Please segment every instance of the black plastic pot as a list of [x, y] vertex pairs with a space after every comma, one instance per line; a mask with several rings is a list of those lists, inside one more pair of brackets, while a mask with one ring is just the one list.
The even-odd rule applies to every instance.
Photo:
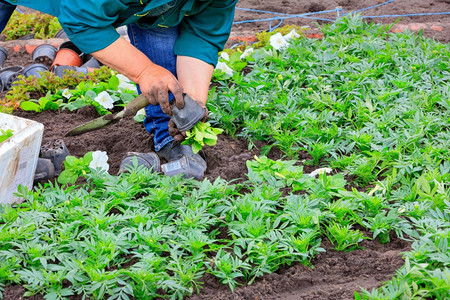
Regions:
[[57, 176], [54, 166], [51, 160], [50, 159], [42, 158], [38, 158], [37, 164], [34, 177], [34, 183], [36, 184], [42, 181], [47, 181]]
[[0, 48], [0, 67], [2, 67], [7, 58], [8, 54], [8, 52], [5, 48], [1, 47]]
[[95, 58], [91, 56], [90, 57], [81, 67], [92, 68], [100, 68], [103, 64], [100, 62]]
[[172, 112], [172, 118], [177, 127], [181, 131], [185, 131], [190, 129], [199, 121], [204, 117], [206, 109], [202, 107], [194, 100], [188, 95], [184, 93], [184, 106], [182, 109], [178, 109], [174, 104], [171, 106]]
[[0, 79], [2, 82], [2, 90], [4, 90], [5, 91], [10, 89], [13, 83], [17, 78], [20, 74], [20, 73], [12, 71], [5, 71], [0, 73]]
[[38, 63], [43, 64], [47, 66], [51, 66], [55, 58], [57, 50], [56, 49], [53, 45], [47, 44], [43, 44], [38, 46], [37, 46], [33, 52], [32, 53], [32, 58], [34, 63]]
[[17, 39], [20, 40], [30, 40], [35, 38], [35, 34], [33, 33], [29, 33], [31, 34], [28, 34]]
[[24, 70], [24, 67], [22, 66], [9, 66], [11, 67], [7, 67], [0, 69], [0, 72], [8, 71], [12, 71], [20, 73]]
[[53, 141], [48, 142], [42, 146], [40, 150], [41, 152], [41, 157], [43, 158], [50, 159], [54, 166], [56, 175], [60, 174], [63, 163], [65, 161], [66, 157], [70, 155], [69, 151], [68, 150], [63, 141], [58, 139]]
[[22, 72], [25, 77], [28, 77], [33, 76], [36, 78], [41, 78], [42, 76], [42, 72], [48, 71], [48, 67], [47, 66], [43, 64], [36, 63], [34, 64], [28, 65]]
[[86, 74], [88, 73], [88, 71], [87, 67], [83, 67], [67, 66], [54, 66], [52, 70], [55, 74], [57, 76], [61, 78], [63, 78], [64, 72], [65, 70], [76, 71], [77, 73]]
[[0, 80], [2, 83], [2, 90], [5, 91], [10, 89], [13, 83], [21, 73], [20, 73], [23, 69], [23, 67], [19, 66], [15, 66], [17, 67], [11, 67], [5, 68], [0, 70]]
[[55, 38], [59, 38], [63, 39], [67, 38], [67, 35], [64, 30], [60, 29], [62, 30], [58, 31], [56, 35], [55, 34]]

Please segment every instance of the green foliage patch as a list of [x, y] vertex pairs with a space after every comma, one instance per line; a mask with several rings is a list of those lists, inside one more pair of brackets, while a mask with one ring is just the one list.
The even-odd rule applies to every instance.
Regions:
[[45, 39], [54, 38], [58, 31], [62, 29], [58, 21], [55, 17], [46, 14], [38, 13], [29, 13], [25, 14], [17, 11], [14, 11], [10, 19], [2, 33], [6, 36], [6, 40], [14, 40], [33, 33], [36, 39]]

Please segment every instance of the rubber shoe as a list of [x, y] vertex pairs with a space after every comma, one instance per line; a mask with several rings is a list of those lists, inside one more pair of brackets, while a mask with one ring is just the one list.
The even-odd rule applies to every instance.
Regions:
[[207, 164], [205, 160], [199, 153], [194, 154], [190, 145], [181, 145], [179, 142], [173, 141], [165, 145], [161, 150], [157, 152], [160, 157], [169, 162], [162, 165], [161, 168], [164, 174], [168, 176], [173, 176], [178, 174], [182, 174], [184, 178], [194, 178], [198, 180], [202, 179], [207, 168]]
[[127, 154], [122, 161], [119, 168], [119, 173], [129, 172], [129, 170], [134, 168], [133, 160], [136, 158], [137, 166], [142, 166], [148, 169], [150, 169], [154, 172], [160, 172], [161, 167], [159, 158], [157, 154], [153, 152], [145, 153], [131, 152], [127, 152]]
[[194, 156], [199, 155], [202, 159], [206, 161], [206, 157], [202, 149], [198, 154], [194, 154], [190, 145], [183, 145], [176, 141], [172, 141], [168, 143], [159, 151], [157, 151], [157, 154], [168, 162], [179, 159], [184, 156]]

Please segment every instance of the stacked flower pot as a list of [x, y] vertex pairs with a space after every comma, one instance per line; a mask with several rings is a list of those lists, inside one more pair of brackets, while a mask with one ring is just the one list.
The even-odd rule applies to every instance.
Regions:
[[69, 40], [60, 44], [57, 48], [50, 44], [42, 44], [36, 47], [31, 54], [33, 62], [25, 66], [19, 66], [3, 67], [3, 66], [8, 56], [8, 50], [0, 46], [0, 91], [8, 91], [20, 75], [27, 77], [33, 76], [35, 78], [41, 78], [43, 72], [48, 71], [54, 72], [57, 76], [62, 78], [66, 70], [71, 70], [83, 74], [87, 74], [89, 69], [98, 68], [102, 65], [100, 62], [90, 55], [84, 53]]

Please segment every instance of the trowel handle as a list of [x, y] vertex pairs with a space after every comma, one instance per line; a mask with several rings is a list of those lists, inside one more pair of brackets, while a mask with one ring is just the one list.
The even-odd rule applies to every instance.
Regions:
[[124, 113], [124, 117], [133, 116], [141, 109], [145, 107], [150, 104], [146, 97], [142, 94], [141, 94], [131, 101], [125, 106]]

